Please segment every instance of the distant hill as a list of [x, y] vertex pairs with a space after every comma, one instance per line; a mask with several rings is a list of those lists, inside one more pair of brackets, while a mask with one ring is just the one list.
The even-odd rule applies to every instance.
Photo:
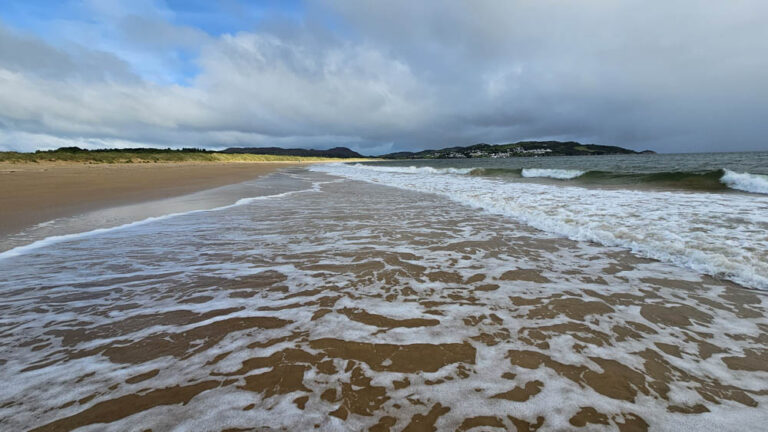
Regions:
[[426, 150], [418, 152], [395, 152], [378, 157], [386, 159], [427, 159], [450, 158], [497, 158], [543, 156], [607, 155], [620, 154], [638, 154], [638, 152], [620, 147], [589, 144], [583, 144], [571, 141], [566, 142], [554, 141], [523, 141], [521, 142], [495, 145], [482, 143], [464, 147], [453, 147], [436, 150]]
[[325, 151], [311, 150], [293, 150], [273, 149], [278, 151], [266, 152], [261, 149], [244, 149], [253, 151], [231, 151], [227, 153], [193, 148], [176, 149], [140, 148], [102, 149], [89, 150], [76, 147], [64, 147], [54, 150], [39, 150], [33, 153], [11, 152], [0, 152], [0, 162], [16, 163], [41, 162], [112, 163], [190, 162], [271, 162], [284, 161], [305, 162], [338, 161], [347, 160], [351, 157], [361, 157], [356, 153], [348, 149], [338, 148]]
[[244, 148], [228, 148], [222, 151], [222, 153], [237, 154], [251, 154], [272, 155], [289, 156], [312, 157], [341, 158], [364, 158], [361, 154], [344, 147], [337, 147], [326, 150], [302, 149], [286, 149], [275, 147], [252, 148], [250, 147]]
[[[334, 159], [369, 158], [344, 147], [337, 147], [326, 150], [302, 149], [286, 149], [274, 147], [250, 148], [228, 148], [222, 151], [215, 151], [193, 148], [175, 149], [139, 148], [107, 149], [86, 150], [76, 147], [64, 147], [55, 150], [37, 151], [33, 153], [0, 152], [0, 162], [64, 161], [106, 163], [192, 161], [242, 161], [293, 160], [298, 161], [302, 158], [323, 158]], [[620, 147], [557, 141], [524, 141], [515, 143], [494, 145], [482, 143], [464, 147], [453, 147], [436, 150], [427, 150], [416, 152], [398, 152], [377, 156], [383, 159], [427, 159], [450, 158], [498, 158], [542, 156], [610, 155], [615, 154], [654, 154], [649, 150], [638, 152]]]

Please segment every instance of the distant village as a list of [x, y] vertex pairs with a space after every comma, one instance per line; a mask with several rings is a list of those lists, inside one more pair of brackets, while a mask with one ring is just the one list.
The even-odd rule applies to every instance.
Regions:
[[516, 143], [500, 144], [490, 144], [482, 143], [464, 147], [455, 147], [432, 150], [425, 150], [418, 152], [398, 152], [379, 156], [385, 159], [430, 159], [449, 158], [453, 159], [466, 158], [495, 158], [493, 159], [521, 157], [558, 156], [582, 156], [651, 153], [651, 151], [640, 152], [615, 146], [587, 144], [571, 141], [564, 142], [558, 141], [521, 141]]
[[527, 150], [521, 147], [513, 147], [505, 151], [495, 152], [488, 152], [480, 150], [474, 150], [468, 153], [453, 152], [441, 155], [442, 157], [449, 158], [505, 158], [525, 156], [538, 156], [553, 152], [551, 151], [553, 150], [546, 148], [533, 149]]

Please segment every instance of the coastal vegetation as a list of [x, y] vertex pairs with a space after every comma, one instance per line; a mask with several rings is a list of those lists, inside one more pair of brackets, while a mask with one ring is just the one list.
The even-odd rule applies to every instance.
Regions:
[[76, 147], [67, 147], [54, 150], [44, 151], [37, 151], [33, 153], [11, 152], [0, 152], [0, 162], [15, 163], [64, 162], [116, 164], [117, 163], [158, 163], [181, 162], [320, 162], [346, 160], [335, 157], [308, 156], [285, 154], [264, 154], [228, 153], [191, 148], [176, 149], [160, 149], [144, 148], [87, 150]]
[[[173, 149], [139, 148], [86, 150], [78, 147], [64, 147], [55, 150], [37, 151], [33, 153], [9, 152], [0, 152], [0, 162], [69, 162], [92, 163], [143, 163], [166, 162], [307, 162], [350, 161], [370, 158], [344, 147], [337, 147], [326, 150], [302, 149], [287, 149], [276, 147], [250, 148], [230, 148], [220, 151], [193, 148]], [[434, 159], [457, 158], [502, 158], [519, 157], [635, 154], [654, 153], [650, 151], [639, 152], [621, 147], [556, 141], [524, 141], [514, 143], [493, 145], [482, 143], [464, 147], [453, 147], [436, 150], [425, 150], [417, 152], [398, 152], [376, 157], [383, 159]]]

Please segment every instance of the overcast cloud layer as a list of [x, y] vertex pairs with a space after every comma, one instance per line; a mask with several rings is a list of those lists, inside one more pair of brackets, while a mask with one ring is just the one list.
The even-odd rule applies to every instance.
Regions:
[[226, 2], [210, 11], [193, 2], [91, 0], [60, 3], [45, 15], [21, 0], [0, 6], [0, 150], [30, 151], [72, 145], [87, 147], [163, 146], [221, 148], [231, 146], [349, 147], [367, 154], [488, 142], [496, 143], [532, 139], [571, 140], [668, 152], [768, 150], [768, 2], [761, 0], [652, 2], [627, 0], [436, 1], [432, 2], [341, 0], [295, 4]]

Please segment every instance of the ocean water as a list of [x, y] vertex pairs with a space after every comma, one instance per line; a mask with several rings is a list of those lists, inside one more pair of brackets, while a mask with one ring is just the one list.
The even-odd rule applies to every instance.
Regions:
[[508, 180], [533, 179], [540, 182], [546, 180], [570, 180], [551, 184], [606, 188], [708, 191], [720, 192], [735, 191], [768, 194], [768, 152], [749, 152], [743, 153], [654, 154], [650, 155], [616, 155], [585, 157], [532, 157], [485, 159], [454, 159], [376, 162], [372, 167], [385, 166], [402, 169], [407, 172], [414, 168], [434, 169], [438, 172], [467, 174], [484, 177], [500, 177]]
[[[240, 194], [212, 209], [186, 211], [82, 234], [73, 233], [14, 247], [0, 254], [0, 381], [0, 430], [103, 431], [146, 430], [203, 431], [242, 430], [566, 430], [759, 431], [768, 421], [768, 300], [760, 284], [765, 276], [765, 196], [753, 193], [582, 186], [472, 174], [473, 166], [393, 167], [330, 165], [288, 169], [240, 186]], [[687, 246], [657, 258], [618, 240], [633, 234], [638, 245], [666, 246], [665, 237], [676, 236]], [[710, 246], [687, 262], [680, 258], [707, 238], [742, 244], [740, 255]], [[586, 221], [585, 233], [609, 233], [614, 237], [583, 238], [561, 230]], [[717, 254], [728, 257], [728, 272], [708, 270]], [[707, 205], [716, 216], [693, 214]], [[654, 229], [668, 231], [653, 238], [643, 233]], [[698, 237], [693, 222], [704, 230]]]
[[325, 166], [316, 169], [348, 178], [441, 195], [460, 203], [509, 217], [542, 230], [577, 240], [597, 242], [604, 245], [625, 247], [639, 255], [678, 265], [720, 278], [729, 279], [750, 288], [768, 290], [768, 153], [727, 153], [721, 154], [652, 155], [486, 159], [466, 159]]

